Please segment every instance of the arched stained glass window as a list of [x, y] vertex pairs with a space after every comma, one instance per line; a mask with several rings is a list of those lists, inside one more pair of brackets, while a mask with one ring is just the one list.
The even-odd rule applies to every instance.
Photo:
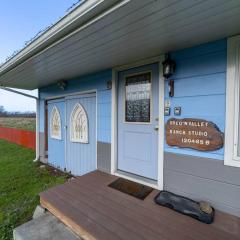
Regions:
[[85, 110], [81, 104], [77, 103], [74, 107], [71, 115], [70, 122], [70, 141], [74, 142], [87, 143], [88, 143], [88, 118]]
[[51, 117], [51, 130], [50, 128], [51, 138], [62, 140], [61, 139], [61, 118], [60, 113], [57, 107], [55, 105], [52, 110]]

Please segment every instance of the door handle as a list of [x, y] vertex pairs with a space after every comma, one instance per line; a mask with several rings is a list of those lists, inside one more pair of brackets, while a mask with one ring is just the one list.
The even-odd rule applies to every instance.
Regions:
[[159, 126], [155, 126], [154, 129], [156, 131], [160, 130], [159, 129]]

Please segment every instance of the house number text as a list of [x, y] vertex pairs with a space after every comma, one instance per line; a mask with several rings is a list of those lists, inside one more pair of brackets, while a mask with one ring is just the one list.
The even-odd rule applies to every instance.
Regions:
[[223, 147], [223, 134], [215, 124], [209, 121], [204, 120], [200, 119], [196, 119], [188, 118], [182, 119], [170, 118], [166, 124], [166, 141], [169, 146], [175, 146], [185, 148], [190, 148], [195, 149], [201, 151], [213, 151], [219, 149]]

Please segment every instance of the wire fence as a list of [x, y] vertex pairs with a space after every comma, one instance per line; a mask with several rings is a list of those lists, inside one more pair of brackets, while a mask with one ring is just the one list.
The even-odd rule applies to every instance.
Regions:
[[17, 144], [34, 150], [36, 149], [36, 133], [32, 131], [16, 129], [12, 128], [0, 127], [0, 139], [3, 139]]

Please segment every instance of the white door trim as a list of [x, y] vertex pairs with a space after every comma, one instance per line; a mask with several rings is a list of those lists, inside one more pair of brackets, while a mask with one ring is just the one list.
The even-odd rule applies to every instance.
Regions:
[[[112, 71], [112, 104], [111, 109], [112, 113], [111, 130], [111, 174], [121, 177], [143, 184], [150, 186], [157, 189], [162, 190], [163, 188], [163, 176], [164, 142], [164, 79], [162, 75], [162, 63], [164, 59], [164, 55], [130, 64], [114, 68]], [[154, 63], [159, 63], [159, 120], [158, 143], [158, 178], [156, 184], [149, 183], [146, 178], [146, 182], [143, 180], [137, 179], [133, 177], [127, 176], [117, 172], [117, 163], [118, 155], [117, 153], [118, 149], [117, 134], [118, 129], [117, 120], [117, 113], [118, 115], [117, 106], [118, 90], [117, 86], [118, 78], [117, 76], [119, 71], [127, 70], [128, 69], [145, 65], [151, 64]]]
[[60, 98], [65, 98], [70, 96], [85, 95], [83, 94], [96, 93], [97, 95], [97, 89], [89, 89], [91, 90], [81, 91], [74, 92], [62, 94], [49, 96], [43, 99], [46, 101], [48, 101]]

